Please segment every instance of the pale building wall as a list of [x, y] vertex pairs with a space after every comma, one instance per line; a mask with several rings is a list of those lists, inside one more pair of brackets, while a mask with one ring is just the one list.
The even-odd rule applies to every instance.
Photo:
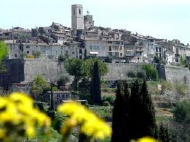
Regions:
[[72, 18], [71, 16], [72, 22], [71, 20], [72, 25], [72, 27], [71, 25], [72, 29], [84, 29], [84, 22], [83, 9], [82, 5], [74, 4], [76, 5], [72, 5], [71, 8]]

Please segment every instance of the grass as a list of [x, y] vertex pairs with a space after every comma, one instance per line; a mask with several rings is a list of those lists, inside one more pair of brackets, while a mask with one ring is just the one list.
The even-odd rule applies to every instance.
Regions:
[[112, 111], [113, 107], [111, 106], [93, 106], [88, 108], [93, 112], [99, 117], [106, 121], [112, 121]]

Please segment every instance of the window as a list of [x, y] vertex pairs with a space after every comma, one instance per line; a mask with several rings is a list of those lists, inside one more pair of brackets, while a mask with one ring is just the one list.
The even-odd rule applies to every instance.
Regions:
[[159, 49], [159, 52], [161, 52], [161, 46]]
[[122, 50], [122, 46], [121, 45], [120, 50]]
[[29, 51], [27, 51], [27, 54], [29, 54]]
[[82, 49], [79, 49], [79, 54], [82, 54]]
[[27, 45], [26, 48], [30, 48], [31, 47]]
[[15, 57], [17, 57], [17, 54], [15, 54]]
[[158, 52], [158, 47], [156, 47], [156, 52]]
[[81, 9], [79, 9], [79, 15], [81, 15]]
[[111, 46], [109, 46], [109, 51], [111, 51]]
[[56, 53], [57, 55], [57, 50]]
[[92, 49], [92, 46], [90, 46], [90, 49]]
[[82, 59], [82, 55], [81, 56], [80, 54], [79, 59]]
[[73, 54], [75, 54], [74, 50], [72, 53]]
[[122, 56], [122, 53], [120, 53], [120, 56]]
[[75, 10], [74, 8], [73, 13], [75, 16]]

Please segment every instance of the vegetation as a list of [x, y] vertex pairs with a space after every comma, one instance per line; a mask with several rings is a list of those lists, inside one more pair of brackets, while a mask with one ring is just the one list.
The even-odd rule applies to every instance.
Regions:
[[138, 71], [137, 74], [137, 78], [142, 79], [146, 79], [146, 73], [143, 71]]
[[60, 56], [59, 54], [58, 60], [61, 64], [62, 63], [66, 60], [66, 57], [65, 56], [61, 54]]
[[131, 78], [136, 78], [137, 76], [136, 72], [131, 70], [132, 71], [129, 71], [127, 72], [127, 76]]
[[83, 66], [82, 64], [84, 71], [85, 75], [89, 78], [90, 78], [94, 67], [95, 62], [97, 62], [99, 68], [100, 76], [101, 76], [105, 75], [108, 71], [107, 65], [100, 60], [98, 59], [87, 59], [83, 62]]
[[167, 127], [166, 128], [162, 122], [159, 128], [159, 140], [162, 142], [173, 142], [172, 139], [171, 135]]
[[50, 90], [50, 86], [43, 77], [44, 76], [38, 75], [37, 75], [32, 82], [31, 88], [31, 92], [34, 96], [35, 97], [40, 98], [40, 95], [42, 98], [42, 95], [46, 93], [46, 91]]
[[99, 69], [98, 62], [97, 60], [94, 64], [94, 67], [92, 73], [90, 88], [91, 102], [93, 104], [100, 104], [102, 103], [101, 98], [101, 86], [100, 81], [101, 77], [100, 79], [100, 74]]
[[156, 69], [153, 65], [149, 64], [145, 64], [142, 66], [142, 70], [144, 70], [146, 74], [146, 80], [154, 80], [154, 81], [158, 80], [158, 73]]
[[7, 59], [9, 54], [9, 49], [7, 45], [2, 41], [0, 41], [0, 61], [4, 60], [2, 59]]
[[61, 85], [62, 86], [65, 86], [67, 82], [68, 83], [70, 80], [70, 79], [68, 75], [63, 75], [58, 79], [57, 84], [59, 89]]
[[73, 89], [76, 90], [77, 90], [78, 82], [81, 78], [85, 76], [85, 72], [84, 74], [82, 63], [83, 65], [83, 60], [81, 59], [68, 59], [70, 60], [66, 60], [65, 65], [64, 63], [66, 71], [71, 75], [75, 76], [74, 77]]
[[8, 46], [2, 41], [0, 41], [0, 73], [4, 73], [7, 72], [7, 68], [6, 67], [2, 62], [2, 60], [7, 59], [8, 58], [9, 50]]
[[40, 51], [36, 51], [31, 54], [35, 57], [33, 58], [39, 58], [41, 56], [41, 52]]
[[148, 92], [146, 82], [145, 80], [141, 86], [137, 79], [131, 87], [131, 93], [130, 95], [127, 84], [124, 88], [120, 82], [118, 85], [116, 93], [116, 98], [113, 111], [113, 119], [112, 126], [113, 132], [111, 141], [114, 142], [118, 141], [123, 142], [127, 142], [132, 139], [137, 139], [147, 135], [150, 136], [157, 138], [157, 128], [154, 108], [150, 94]]

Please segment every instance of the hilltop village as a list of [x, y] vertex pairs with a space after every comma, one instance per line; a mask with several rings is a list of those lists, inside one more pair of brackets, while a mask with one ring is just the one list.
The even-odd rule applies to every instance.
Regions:
[[61, 54], [69, 58], [78, 58], [80, 59], [97, 57], [105, 61], [116, 63], [153, 63], [155, 57], [160, 60], [167, 64], [177, 65], [180, 61], [181, 57], [189, 59], [190, 53], [190, 48], [189, 44], [186, 45], [182, 43], [177, 39], [171, 40], [154, 38], [156, 37], [146, 36], [136, 33], [135, 34], [130, 31], [122, 29], [114, 29], [102, 27], [96, 27], [93, 19], [93, 15], [90, 15], [87, 10], [87, 15], [83, 15], [83, 9], [82, 5], [71, 5], [71, 27], [66, 27], [61, 24], [53, 22], [49, 27], [42, 27], [34, 28], [30, 30], [19, 27], [15, 27], [11, 29], [5, 30], [0, 28], [0, 39], [3, 39], [10, 49], [9, 59], [26, 58], [34, 58], [57, 59]]

